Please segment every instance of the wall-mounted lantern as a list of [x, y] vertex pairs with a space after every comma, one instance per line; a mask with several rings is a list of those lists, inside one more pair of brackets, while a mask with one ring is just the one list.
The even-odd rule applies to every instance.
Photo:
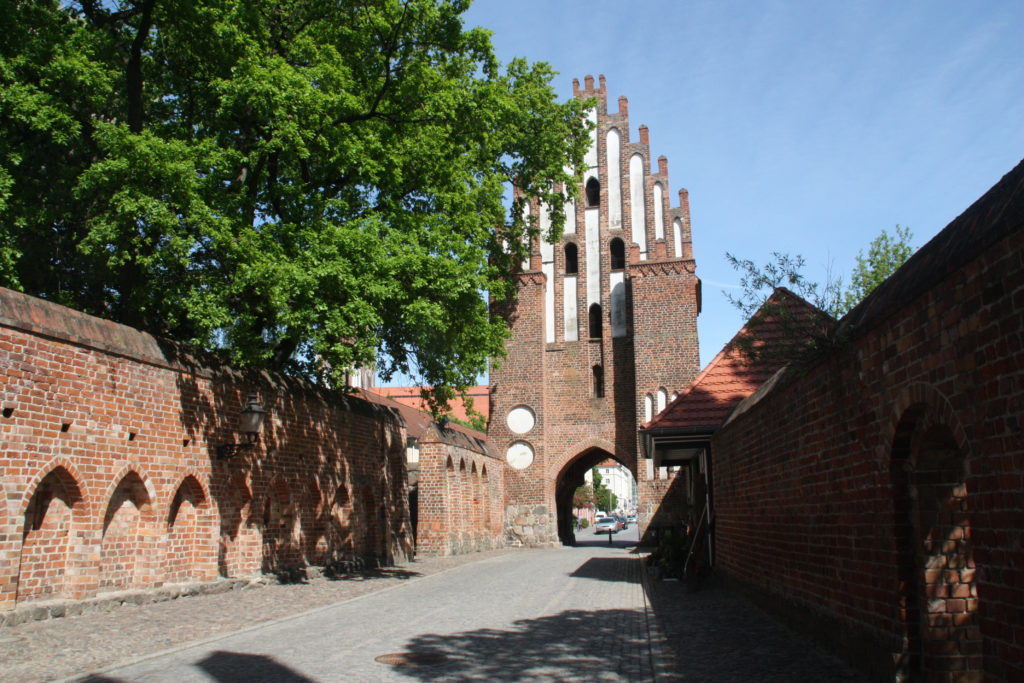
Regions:
[[242, 450], [253, 448], [260, 441], [260, 434], [267, 412], [260, 404], [257, 395], [253, 393], [248, 395], [246, 407], [241, 411], [239, 431], [244, 435], [242, 443], [227, 443], [217, 446], [217, 460], [224, 460], [232, 457]]

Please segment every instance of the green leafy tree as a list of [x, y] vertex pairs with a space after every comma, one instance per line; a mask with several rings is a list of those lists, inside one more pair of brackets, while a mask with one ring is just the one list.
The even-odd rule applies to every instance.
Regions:
[[593, 498], [594, 502], [599, 510], [610, 513], [616, 509], [618, 500], [616, 495], [607, 488], [603, 483], [603, 479], [597, 467], [593, 467], [591, 472], [592, 474]]
[[841, 296], [841, 279], [828, 277], [824, 285], [810, 280], [804, 275], [805, 259], [800, 255], [791, 255], [787, 253], [773, 252], [769, 261], [760, 266], [748, 259], [741, 259], [727, 252], [725, 256], [730, 265], [740, 273], [740, 295], [734, 295], [728, 292], [723, 292], [728, 301], [739, 310], [745, 319], [751, 318], [765, 303], [777, 288], [785, 287], [821, 310], [831, 313], [836, 310]]
[[573, 507], [578, 509], [592, 506], [594, 503], [594, 492], [592, 486], [588, 484], [584, 484], [576, 489], [573, 498]]
[[850, 278], [850, 284], [844, 292], [837, 313], [837, 317], [844, 314], [853, 308], [911, 257], [914, 251], [912, 244], [913, 236], [909, 228], [897, 224], [892, 234], [885, 230], [871, 241], [866, 252], [862, 251], [858, 253]]
[[769, 261], [760, 266], [748, 259], [741, 259], [727, 252], [726, 259], [733, 268], [739, 272], [741, 293], [735, 296], [725, 291], [726, 298], [747, 318], [753, 316], [778, 287], [785, 287], [833, 317], [840, 317], [853, 308], [906, 261], [914, 252], [910, 229], [897, 224], [892, 234], [884, 230], [870, 242], [867, 252], [859, 252], [850, 279], [850, 284], [844, 290], [842, 277], [827, 272], [825, 282], [821, 284], [810, 280], [804, 275], [805, 260], [801, 255], [773, 252]]
[[[772, 359], [788, 361], [806, 351], [829, 343], [827, 321], [809, 317], [805, 311], [792, 306], [785, 297], [772, 296], [781, 286], [798, 295], [832, 318], [839, 318], [853, 308], [909, 258], [914, 250], [911, 244], [912, 235], [908, 228], [897, 225], [892, 235], [885, 230], [870, 242], [866, 255], [863, 251], [858, 254], [848, 287], [843, 288], [843, 279], [828, 272], [823, 285], [810, 280], [804, 275], [805, 260], [802, 256], [773, 252], [769, 261], [760, 266], [748, 259], [741, 259], [730, 253], [726, 254], [727, 261], [740, 273], [740, 295], [723, 294], [749, 321], [746, 334], [738, 335], [735, 343], [750, 359]], [[783, 338], [770, 347], [760, 344], [759, 328], [766, 323], [778, 324], [783, 331]]]
[[[343, 386], [347, 369], [376, 364], [384, 378], [402, 371], [434, 387], [433, 397], [443, 402], [485, 370], [488, 357], [500, 356], [507, 331], [502, 320], [490, 318], [482, 291], [501, 301], [513, 292], [507, 277], [539, 231], [535, 224], [522, 222], [522, 202], [543, 200], [552, 210], [554, 239], [565, 220], [561, 208], [577, 186], [567, 169], [581, 166], [587, 138], [583, 101], [557, 102], [548, 66], [515, 60], [503, 68], [496, 60], [487, 30], [462, 26], [469, 0], [339, 0], [227, 0], [207, 4], [181, 0], [51, 1], [0, 0], [0, 284], [201, 347], [222, 349], [235, 363], [267, 367]], [[513, 207], [503, 205], [504, 191], [513, 181], [519, 189]]]

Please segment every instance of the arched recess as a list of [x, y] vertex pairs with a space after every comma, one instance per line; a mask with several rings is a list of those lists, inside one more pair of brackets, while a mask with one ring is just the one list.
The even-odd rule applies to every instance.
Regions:
[[280, 478], [275, 478], [268, 488], [262, 502], [262, 513], [260, 522], [262, 533], [262, 570], [266, 572], [275, 572], [295, 567], [298, 561], [298, 550], [295, 537], [295, 526], [296, 522], [294, 505], [291, 499], [288, 486]]
[[612, 459], [619, 462], [610, 443], [607, 448], [592, 445], [579, 451], [569, 451], [577, 453], [565, 462], [558, 472], [555, 482], [555, 506], [557, 517], [557, 528], [560, 541], [566, 545], [576, 544], [575, 530], [573, 518], [573, 497], [576, 491], [585, 481], [585, 473], [605, 460]]
[[481, 468], [481, 486], [484, 497], [483, 503], [484, 505], [484, 527], [487, 531], [489, 537], [493, 536], [496, 531], [493, 527], [493, 523], [492, 506], [494, 499], [486, 465], [485, 463]]
[[327, 537], [328, 523], [328, 517], [330, 508], [318, 478], [312, 477], [307, 482], [304, 500], [300, 506], [298, 515], [301, 557], [303, 564], [310, 565], [325, 566], [328, 562], [328, 541]]
[[217, 497], [220, 521], [220, 529], [218, 549], [218, 572], [225, 577], [237, 576], [259, 570], [259, 563], [252, 565], [252, 558], [258, 557], [260, 545], [259, 520], [258, 515], [254, 514], [252, 502], [253, 496], [245, 474], [238, 471], [225, 485], [224, 495]]
[[567, 242], [564, 247], [565, 275], [571, 275], [578, 274], [578, 246], [573, 242]]
[[329, 564], [341, 561], [349, 561], [353, 559], [353, 553], [354, 543], [352, 527], [352, 517], [353, 507], [348, 485], [343, 482], [336, 487], [332, 500], [327, 534], [329, 550]]
[[601, 305], [597, 302], [590, 305], [588, 312], [588, 334], [591, 339], [601, 339], [603, 332]]
[[471, 466], [471, 484], [472, 506], [471, 516], [474, 534], [479, 535], [483, 527], [484, 514], [483, 513], [483, 503], [481, 482], [476, 462], [474, 461]]
[[73, 470], [63, 464], [55, 464], [43, 475], [38, 477], [24, 506], [20, 557], [17, 585], [16, 601], [73, 597], [73, 587], [68, 581], [76, 557], [82, 554], [77, 544], [82, 543], [87, 523], [87, 514], [84, 495]]
[[626, 263], [626, 255], [624, 241], [617, 237], [611, 240], [609, 244], [610, 260], [610, 267], [612, 271], [625, 269]]
[[206, 525], [209, 509], [209, 497], [196, 475], [188, 475], [182, 481], [175, 492], [168, 514], [164, 580], [169, 583], [175, 583], [208, 579], [209, 530]]
[[99, 590], [122, 590], [152, 585], [155, 579], [153, 566], [159, 559], [156, 554], [159, 528], [154, 505], [156, 495], [148, 479], [129, 466], [116, 480], [117, 484], [109, 494], [102, 522], [99, 577]]
[[587, 181], [585, 187], [586, 208], [592, 208], [599, 207], [600, 201], [600, 183], [595, 177], [591, 176]]
[[977, 618], [978, 597], [971, 537], [971, 516], [966, 482], [969, 447], [955, 415], [944, 396], [927, 385], [915, 385], [904, 398], [904, 406], [893, 431], [890, 462], [899, 593], [899, 604], [894, 606], [903, 628], [902, 650], [896, 659], [897, 673], [905, 680], [948, 680], [963, 674], [966, 680], [982, 676], [982, 643]]

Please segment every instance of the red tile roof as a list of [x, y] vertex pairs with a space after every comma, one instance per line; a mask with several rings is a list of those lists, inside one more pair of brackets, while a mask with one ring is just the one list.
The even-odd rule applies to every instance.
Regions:
[[[405, 422], [408, 435], [417, 438], [421, 438], [425, 432], [434, 422], [430, 414], [404, 403], [378, 393], [380, 387], [369, 390], [357, 390], [357, 394], [367, 401], [394, 409], [401, 415]], [[486, 434], [471, 429], [455, 423], [448, 423], [447, 429], [478, 439], [482, 443], [486, 441]]]
[[[421, 395], [421, 388], [417, 386], [410, 387], [372, 387], [369, 391], [420, 411], [430, 411]], [[489, 386], [474, 386], [467, 389], [465, 393], [469, 397], [473, 399], [473, 410], [482, 414], [486, 422], [489, 415]], [[450, 415], [455, 418], [466, 421], [470, 421], [462, 401], [457, 398], [450, 403]]]
[[[646, 430], [680, 430], [690, 432], [712, 432], [722, 425], [736, 405], [772, 376], [793, 355], [785, 353], [787, 347], [795, 347], [808, 341], [813, 333], [833, 321], [829, 316], [785, 288], [778, 288], [751, 319], [681, 393], [660, 413], [640, 428]], [[759, 349], [770, 348], [772, 352], [762, 354], [751, 361], [739, 348], [745, 342]]]

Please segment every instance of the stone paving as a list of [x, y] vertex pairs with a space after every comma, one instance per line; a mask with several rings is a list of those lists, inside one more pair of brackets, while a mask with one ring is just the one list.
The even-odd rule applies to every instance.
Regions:
[[0, 628], [0, 681], [28, 681], [60, 679], [102, 681], [144, 680], [189, 681], [462, 681], [479, 680], [638, 681], [661, 680], [726, 681], [859, 681], [863, 678], [784, 629], [742, 599], [714, 586], [691, 594], [675, 583], [641, 582], [642, 566], [629, 541], [617, 540], [613, 546], [589, 538], [577, 548], [544, 550], [503, 550], [451, 558], [427, 558], [400, 568], [370, 572], [340, 580], [318, 579], [302, 584], [269, 586], [144, 605], [126, 605], [113, 611]]

